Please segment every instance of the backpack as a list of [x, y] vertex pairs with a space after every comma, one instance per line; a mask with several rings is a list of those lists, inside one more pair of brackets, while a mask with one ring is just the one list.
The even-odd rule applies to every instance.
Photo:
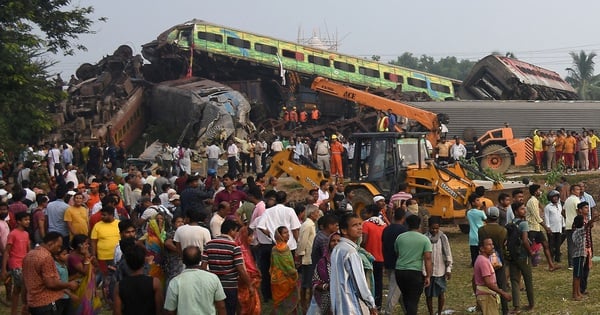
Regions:
[[519, 228], [520, 223], [524, 220], [517, 220], [506, 225], [507, 233], [505, 251], [504, 257], [510, 261], [514, 261], [518, 259], [521, 255], [523, 251], [523, 246], [521, 234], [522, 234]]

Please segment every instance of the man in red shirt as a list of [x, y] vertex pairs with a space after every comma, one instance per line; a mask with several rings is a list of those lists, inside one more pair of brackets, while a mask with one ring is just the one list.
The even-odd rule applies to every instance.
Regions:
[[78, 288], [79, 284], [75, 281], [65, 282], [61, 282], [54, 260], [53, 255], [60, 253], [63, 242], [62, 235], [57, 232], [49, 232], [44, 238], [44, 243], [30, 251], [25, 257], [23, 261], [23, 281], [26, 289], [27, 303], [30, 314], [58, 314], [62, 313], [62, 305], [59, 300], [63, 297], [66, 289], [74, 291]]
[[235, 215], [237, 210], [241, 204], [247, 197], [243, 191], [237, 190], [234, 184], [234, 178], [229, 174], [227, 173], [223, 175], [223, 185], [226, 188], [216, 194], [215, 196], [213, 206], [216, 208], [223, 201], [229, 202], [231, 209], [230, 213], [227, 215], [227, 219], [235, 220], [236, 219]]
[[[15, 215], [16, 223], [16, 227], [9, 233], [3, 255], [1, 279], [5, 280], [10, 273], [13, 283], [13, 289], [10, 302], [11, 304], [11, 314], [17, 314], [17, 310], [19, 302], [19, 298], [23, 292], [23, 299], [26, 292], [23, 289], [22, 273], [23, 267], [23, 260], [30, 248], [30, 242], [29, 235], [27, 231], [30, 223], [30, 214], [26, 212], [19, 212]], [[23, 305], [24, 310], [27, 305]]]
[[375, 288], [374, 292], [375, 298], [375, 303], [378, 308], [380, 308], [382, 304], [383, 282], [383, 269], [384, 265], [382, 237], [383, 231], [387, 225], [379, 216], [380, 215], [378, 206], [374, 205], [367, 206], [367, 212], [370, 216], [370, 218], [363, 222], [362, 232], [363, 234], [361, 246], [374, 256], [373, 268], [373, 272]]

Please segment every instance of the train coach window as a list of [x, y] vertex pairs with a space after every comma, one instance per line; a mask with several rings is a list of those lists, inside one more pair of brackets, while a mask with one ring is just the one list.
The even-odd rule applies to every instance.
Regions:
[[329, 67], [330, 67], [331, 64], [329, 59], [324, 58], [316, 56], [310, 55], [308, 57], [308, 61], [311, 63], [318, 65]]
[[334, 61], [334, 66], [335, 68], [343, 71], [355, 73], [355, 66], [351, 64], [343, 62], [338, 61]]
[[222, 43], [223, 41], [223, 36], [219, 34], [210, 33], [206, 32], [199, 32], [197, 33], [198, 39], [219, 43]]
[[227, 37], [227, 44], [230, 45], [238, 47], [247, 49], [251, 48], [251, 45], [249, 41], [238, 38], [231, 37]]
[[426, 81], [414, 78], [407, 78], [407, 83], [412, 86], [420, 88], [427, 88], [427, 83]]
[[359, 73], [368, 76], [378, 78], [380, 77], [380, 74], [378, 70], [376, 70], [368, 68], [363, 67], [359, 67]]
[[384, 73], [384, 79], [394, 82], [400, 83], [404, 83], [404, 79], [403, 76], [391, 73], [385, 72]]
[[447, 86], [435, 83], [431, 83], [431, 88], [432, 90], [440, 92], [449, 94], [450, 92], [450, 88]]
[[259, 43], [255, 43], [254, 48], [256, 51], [265, 53], [273, 55], [276, 55], [277, 53], [277, 48], [273, 46], [263, 44]]
[[282, 49], [282, 56], [288, 58], [294, 59], [298, 61], [304, 61], [304, 54], [297, 52], [285, 49]]

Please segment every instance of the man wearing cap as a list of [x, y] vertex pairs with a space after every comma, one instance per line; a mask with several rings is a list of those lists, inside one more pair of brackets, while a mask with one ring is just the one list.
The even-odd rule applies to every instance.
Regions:
[[[502, 291], [507, 291], [508, 285], [506, 274], [506, 269], [508, 264], [504, 263], [504, 254], [502, 250], [506, 241], [507, 233], [506, 228], [498, 223], [498, 220], [500, 216], [500, 209], [492, 206], [487, 209], [487, 217], [486, 224], [478, 229], [478, 238], [480, 243], [483, 243], [483, 240], [490, 238], [494, 244], [495, 253], [503, 264], [500, 268], [494, 268], [495, 270], [497, 285]], [[501, 300], [502, 313], [507, 315], [509, 311], [508, 302], [503, 296]]]
[[560, 192], [553, 190], [548, 193], [547, 198], [549, 202], [544, 209], [544, 219], [551, 231], [548, 235], [550, 248], [555, 262], [560, 262], [561, 252], [560, 254], [560, 249], [562, 242], [562, 232], [565, 227], [565, 220], [562, 214], [563, 209], [560, 200]]
[[37, 187], [41, 189], [45, 192], [49, 192], [50, 174], [49, 175], [47, 160], [43, 159], [41, 163], [38, 161], [34, 161], [33, 165], [33, 169], [31, 170], [30, 175], [31, 184], [33, 187]]
[[97, 182], [93, 182], [89, 185], [90, 191], [88, 195], [88, 200], [86, 204], [88, 208], [88, 209], [92, 209], [94, 205], [100, 201], [99, 187], [99, 183]]
[[529, 186], [529, 191], [531, 196], [526, 205], [526, 217], [529, 227], [529, 231], [528, 235], [530, 240], [543, 244], [544, 253], [548, 262], [549, 271], [553, 271], [560, 268], [553, 264], [546, 234], [551, 232], [550, 228], [546, 224], [540, 216], [540, 210], [541, 212], [540, 204], [538, 199], [541, 194], [540, 185], [534, 184]]
[[331, 172], [330, 176], [334, 176], [338, 178], [343, 180], [344, 175], [343, 174], [342, 155], [344, 151], [344, 148], [342, 144], [338, 139], [337, 135], [333, 134], [331, 137], [332, 141], [330, 151], [331, 149]]
[[324, 136], [320, 136], [319, 139], [315, 145], [315, 150], [314, 150], [318, 167], [325, 171], [330, 172], [330, 147], [329, 143], [325, 140]]
[[374, 205], [375, 204], [379, 210], [379, 212], [380, 216], [385, 223], [387, 225], [391, 225], [390, 221], [388, 217], [387, 205], [385, 201], [385, 197], [382, 196], [382, 195], [378, 195], [373, 198]]
[[293, 130], [297, 127], [298, 121], [298, 115], [295, 105], [289, 112], [289, 130]]
[[168, 208], [171, 213], [172, 213], [174, 218], [179, 217], [183, 217], [183, 214], [181, 208], [180, 195], [176, 194], [170, 196], [169, 199], [170, 206]]

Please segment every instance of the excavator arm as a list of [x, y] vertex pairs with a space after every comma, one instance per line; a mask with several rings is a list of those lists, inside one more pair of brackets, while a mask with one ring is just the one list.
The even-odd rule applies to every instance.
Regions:
[[402, 103], [398, 102], [375, 95], [368, 92], [356, 89], [339, 84], [321, 77], [316, 77], [311, 85], [312, 90], [357, 103], [378, 110], [386, 112], [390, 108], [394, 114], [408, 118], [417, 121], [427, 129], [431, 133], [426, 137], [435, 147], [438, 137], [440, 130], [440, 123], [437, 114]]
[[284, 150], [273, 155], [269, 168], [265, 174], [266, 178], [273, 176], [278, 178], [284, 174], [286, 174], [298, 181], [303, 187], [309, 190], [315, 188], [319, 189], [319, 183], [326, 178], [321, 170], [311, 168], [311, 167], [294, 162], [293, 157], [294, 152], [290, 150]]

